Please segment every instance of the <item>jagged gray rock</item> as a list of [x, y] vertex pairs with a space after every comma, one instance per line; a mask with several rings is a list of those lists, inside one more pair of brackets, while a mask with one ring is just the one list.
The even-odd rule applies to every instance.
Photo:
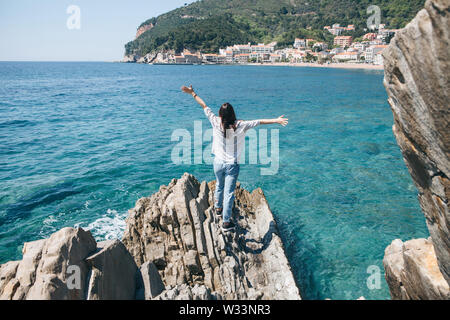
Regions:
[[[162, 186], [157, 193], [149, 197], [139, 199], [126, 220], [127, 224], [122, 241], [134, 257], [137, 264], [141, 265], [149, 261], [155, 264], [167, 289], [158, 298], [177, 299], [181, 297], [192, 299], [199, 295], [204, 298], [243, 299], [300, 299], [300, 295], [283, 248], [273, 216], [262, 191], [258, 188], [251, 193], [237, 186], [235, 205], [233, 214], [238, 225], [235, 233], [223, 233], [220, 227], [220, 219], [212, 212], [214, 181], [208, 184], [204, 182], [200, 183], [191, 175], [186, 173], [179, 179], [173, 179], [168, 186]], [[204, 287], [209, 290], [201, 294], [192, 294], [193, 290]]]
[[11, 261], [0, 266], [0, 300], [68, 300], [99, 299], [134, 299], [137, 267], [133, 259], [122, 243], [118, 240], [101, 242], [97, 244], [91, 233], [80, 228], [64, 228], [52, 234], [49, 238], [25, 243], [23, 249], [23, 259], [19, 261]]
[[[450, 133], [449, 126], [450, 116], [449, 100], [450, 86], [449, 82], [450, 66], [450, 44], [449, 28], [450, 0], [427, 0], [425, 7], [405, 28], [397, 33], [390, 45], [384, 52], [385, 77], [384, 82], [389, 98], [388, 100], [394, 116], [393, 130], [407, 166], [419, 193], [419, 201], [425, 216], [440, 271], [448, 283], [450, 283], [450, 238], [449, 234], [450, 220], [448, 205], [450, 190], [449, 176], [450, 172]], [[389, 273], [397, 268], [393, 259], [386, 259], [386, 276], [393, 298], [401, 297], [405, 298], [428, 297], [428, 293], [419, 294], [413, 290], [414, 284], [403, 288], [408, 292], [399, 294], [398, 282], [391, 280], [397, 277]], [[404, 280], [408, 278], [408, 269], [404, 269]], [[419, 262], [411, 259], [410, 263]], [[422, 266], [418, 269], [425, 271]]]
[[[159, 191], [150, 197], [138, 200], [134, 209], [130, 210], [123, 241], [113, 240], [96, 243], [90, 232], [79, 228], [64, 228], [54, 233], [49, 238], [23, 244], [23, 260], [8, 262], [0, 266], [0, 299], [18, 300], [67, 299], [73, 300], [160, 299], [300, 299], [300, 295], [283, 248], [273, 217], [262, 191], [258, 189], [250, 193], [238, 186], [236, 190], [236, 205], [233, 212], [238, 224], [237, 233], [223, 234], [219, 225], [219, 218], [213, 215], [211, 207], [214, 183], [198, 182], [192, 175], [186, 174], [180, 180], [175, 179], [167, 186], [162, 186]], [[73, 278], [74, 274], [73, 265], [78, 268], [77, 278]]]
[[121, 62], [124, 63], [135, 63], [139, 61], [139, 60], [143, 58], [138, 54], [128, 54], [130, 55], [125, 55]]
[[[26, 294], [26, 299], [31, 300], [41, 299], [50, 300], [62, 300], [83, 299], [85, 290], [86, 277], [88, 270], [88, 266], [84, 260], [96, 247], [96, 243], [90, 232], [87, 232], [82, 229], [64, 228], [50, 236], [50, 238], [39, 243], [34, 243], [29, 245], [33, 250], [36, 260], [40, 256], [35, 273], [34, 280]], [[65, 282], [70, 274], [68, 266], [78, 266], [80, 269], [80, 285], [79, 289], [69, 289]], [[24, 297], [15, 296], [14, 299], [19, 299]]]
[[396, 300], [424, 299], [428, 300], [445, 299], [450, 299], [450, 293], [449, 286], [439, 269], [431, 239], [415, 239], [404, 242], [396, 238], [386, 249], [383, 261], [385, 266], [387, 280], [390, 285], [392, 298]]
[[144, 298], [147, 300], [154, 298], [162, 293], [165, 289], [164, 283], [163, 283], [160, 275], [156, 267], [153, 263], [148, 261], [141, 265], [140, 271], [142, 278], [142, 287], [143, 285]]
[[139, 58], [136, 62], [139, 63], [149, 63], [154, 60], [157, 56], [157, 54], [155, 53], [149, 53], [144, 56]]
[[183, 284], [174, 286], [174, 287], [169, 286], [168, 288], [159, 295], [154, 298], [154, 300], [221, 300], [220, 295], [216, 294], [212, 294], [210, 289], [203, 285], [196, 284], [192, 287], [185, 283]]
[[87, 300], [131, 300], [135, 299], [136, 291], [136, 279], [137, 267], [132, 257], [120, 240], [110, 240], [97, 243], [97, 252], [86, 258], [87, 263], [91, 266], [91, 272], [87, 295]]
[[0, 266], [0, 300], [11, 300], [17, 288], [20, 284], [15, 278], [18, 266], [20, 263], [20, 261], [10, 261]]

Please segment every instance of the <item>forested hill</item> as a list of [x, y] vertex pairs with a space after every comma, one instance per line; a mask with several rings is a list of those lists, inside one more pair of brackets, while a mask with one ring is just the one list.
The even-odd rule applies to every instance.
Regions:
[[150, 52], [162, 50], [173, 49], [179, 52], [185, 48], [193, 50], [201, 50], [205, 52], [216, 52], [221, 47], [238, 43], [251, 43], [277, 41], [280, 46], [290, 45], [296, 37], [323, 40], [328, 42], [332, 41], [333, 36], [322, 27], [339, 22], [343, 27], [349, 24], [355, 25], [356, 30], [348, 34], [357, 37], [363, 35], [368, 16], [367, 9], [370, 5], [376, 5], [380, 7], [382, 15], [380, 23], [385, 23], [387, 28], [402, 28], [409, 22], [424, 5], [425, 0], [201, 0], [143, 22], [139, 27], [145, 30], [150, 24], [154, 26], [135, 39], [125, 45], [126, 54], [138, 54], [142, 56]]

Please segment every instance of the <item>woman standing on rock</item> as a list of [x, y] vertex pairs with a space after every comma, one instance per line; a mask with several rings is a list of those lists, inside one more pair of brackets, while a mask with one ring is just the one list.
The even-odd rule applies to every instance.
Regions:
[[192, 95], [196, 101], [203, 109], [213, 128], [213, 137], [212, 152], [214, 155], [214, 172], [217, 179], [214, 197], [215, 199], [215, 211], [217, 215], [223, 215], [223, 219], [222, 230], [226, 232], [234, 230], [235, 226], [231, 219], [231, 215], [234, 198], [234, 192], [240, 168], [239, 163], [239, 158], [242, 148], [245, 143], [245, 133], [250, 129], [262, 124], [280, 124], [285, 127], [288, 123], [288, 119], [283, 115], [275, 119], [264, 119], [248, 121], [237, 120], [233, 107], [228, 103], [224, 103], [219, 110], [219, 116], [218, 118], [199, 96], [194, 92], [192, 85], [188, 87], [184, 86], [180, 89], [184, 92]]

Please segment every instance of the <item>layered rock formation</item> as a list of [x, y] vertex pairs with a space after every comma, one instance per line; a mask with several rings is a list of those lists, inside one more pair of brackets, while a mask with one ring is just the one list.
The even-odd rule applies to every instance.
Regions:
[[135, 54], [131, 54], [129, 55], [125, 55], [121, 62], [126, 63], [134, 63], [138, 61], [138, 60], [142, 58], [139, 55]]
[[439, 270], [433, 245], [430, 239], [415, 239], [403, 242], [397, 238], [386, 248], [384, 262], [387, 280], [390, 285], [391, 293], [392, 298], [398, 300], [410, 300], [425, 299], [429, 300], [444, 299], [450, 299], [450, 295], [449, 286]]
[[149, 24], [144, 25], [138, 28], [137, 32], [136, 33], [135, 39], [136, 39], [142, 35], [142, 34], [151, 29], [154, 27], [153, 23], [149, 23]]
[[[430, 240], [421, 239], [406, 242], [401, 245], [397, 239], [386, 250], [384, 262], [387, 279], [393, 299], [448, 299], [448, 283], [450, 283], [450, 217], [448, 207], [450, 191], [450, 163], [449, 158], [450, 150], [449, 109], [450, 39], [449, 30], [450, 0], [427, 0], [425, 7], [405, 28], [398, 32], [384, 53], [385, 75], [384, 82], [394, 117], [393, 130], [407, 166], [419, 193], [418, 197], [431, 236]], [[447, 284], [446, 288], [441, 279]]]
[[300, 295], [283, 248], [273, 217], [262, 191], [258, 189], [251, 193], [237, 186], [234, 212], [238, 225], [236, 233], [223, 234], [219, 226], [220, 219], [212, 213], [212, 190], [215, 183], [198, 182], [192, 175], [186, 174], [180, 179], [175, 179], [167, 186], [162, 186], [159, 191], [150, 197], [138, 200], [134, 209], [130, 210], [123, 241], [115, 240], [96, 243], [90, 232], [79, 228], [63, 228], [48, 238], [24, 244], [22, 261], [11, 261], [0, 266], [0, 299], [87, 299], [91, 300], [138, 299], [300, 299]]
[[63, 228], [49, 238], [23, 244], [23, 260], [9, 262], [0, 266], [0, 300], [56, 300], [135, 299], [136, 275], [137, 267], [132, 257], [120, 241], [109, 241], [96, 243], [90, 232], [79, 228]]
[[251, 193], [237, 186], [235, 205], [233, 215], [238, 225], [235, 233], [223, 233], [220, 227], [219, 218], [212, 212], [214, 183], [198, 182], [192, 175], [186, 174], [180, 180], [175, 179], [167, 186], [162, 186], [158, 192], [150, 197], [140, 199], [128, 215], [126, 229], [122, 240], [139, 266], [151, 261], [158, 270], [166, 289], [162, 296], [175, 297], [179, 294], [183, 296], [198, 296], [227, 299], [299, 299], [300, 295], [283, 248], [274, 219], [262, 191], [258, 189]]
[[173, 50], [162, 50], [164, 51], [149, 53], [143, 56], [142, 57], [136, 54], [126, 55], [124, 57], [122, 61], [124, 63], [136, 63], [151, 64], [155, 63], [166, 64], [170, 63], [171, 59], [175, 56], [175, 51]]

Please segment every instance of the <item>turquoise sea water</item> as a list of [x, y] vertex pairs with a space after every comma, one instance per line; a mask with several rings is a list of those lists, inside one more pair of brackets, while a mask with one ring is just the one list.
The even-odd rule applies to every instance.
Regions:
[[[201, 180], [213, 180], [212, 167], [206, 164], [176, 165], [171, 162], [171, 152], [176, 143], [170, 140], [174, 129], [186, 129], [193, 134], [194, 120], [203, 120], [203, 130], [209, 126], [200, 107], [188, 96], [179, 92], [180, 85], [192, 83], [200, 96], [216, 111], [223, 102], [230, 102], [241, 119], [269, 118], [284, 114], [291, 120], [287, 127], [265, 127], [279, 130], [280, 166], [277, 175], [261, 176], [260, 169], [264, 165], [242, 165], [239, 179], [245, 188], [262, 187], [277, 221], [295, 274], [305, 299], [355, 299], [362, 295], [369, 299], [388, 299], [389, 293], [384, 278], [382, 262], [385, 247], [395, 238], [406, 239], [429, 236], [417, 201], [415, 188], [405, 166], [391, 130], [393, 120], [382, 83], [383, 71], [344, 70], [334, 69], [248, 66], [160, 66], [102, 63], [24, 63], [2, 62], [0, 69], [0, 263], [20, 258], [22, 242], [46, 237], [63, 226], [79, 226], [91, 229], [97, 239], [121, 237], [127, 212], [139, 197], [150, 195], [164, 184], [188, 171]], [[381, 288], [369, 290], [367, 286], [367, 267], [377, 265], [381, 272]]]

